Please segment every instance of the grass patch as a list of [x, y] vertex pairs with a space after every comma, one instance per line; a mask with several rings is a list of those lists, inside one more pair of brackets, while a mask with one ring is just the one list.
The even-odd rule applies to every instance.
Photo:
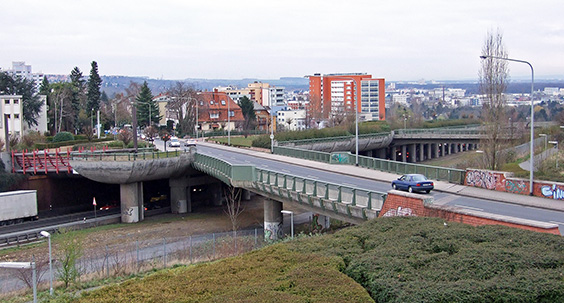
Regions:
[[[238, 136], [236, 137], [232, 136], [231, 139], [231, 145], [236, 146], [247, 147], [251, 147], [252, 145], [253, 139], [257, 137], [258, 136], [249, 136], [246, 138], [243, 136]], [[228, 138], [226, 137], [217, 137], [208, 139], [209, 141], [213, 141], [217, 143], [223, 144], [227, 144], [228, 142]]]

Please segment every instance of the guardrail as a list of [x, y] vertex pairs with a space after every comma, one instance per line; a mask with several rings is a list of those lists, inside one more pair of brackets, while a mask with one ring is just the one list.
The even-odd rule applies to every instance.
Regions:
[[87, 161], [91, 160], [96, 161], [128, 161], [145, 160], [165, 158], [176, 157], [185, 152], [184, 150], [164, 151], [166, 152], [154, 151], [152, 148], [151, 151], [143, 151], [135, 153], [133, 152], [93, 152], [71, 153], [70, 158], [72, 160], [83, 160]]
[[[316, 143], [328, 142], [341, 141], [355, 139], [355, 135], [349, 135], [347, 136], [329, 137], [317, 138], [305, 139], [286, 141], [282, 141], [278, 142], [279, 146], [283, 146], [291, 144], [296, 145], [302, 145]], [[375, 137], [379, 136], [384, 137], [390, 136], [391, 132], [381, 132], [379, 133], [359, 134], [359, 139]]]
[[280, 146], [273, 146], [273, 153], [298, 158], [316, 161], [327, 163], [330, 163], [331, 153], [294, 148], [290, 147]]
[[[386, 193], [353, 187], [296, 176], [289, 174], [263, 169], [255, 168], [257, 177], [255, 184], [255, 188], [278, 196], [314, 206], [311, 198], [321, 198], [327, 201], [339, 203], [346, 206], [347, 210], [343, 215], [351, 215], [351, 211], [348, 206], [354, 206], [366, 209], [380, 211], [387, 195]], [[337, 204], [331, 203], [331, 210], [338, 212], [340, 208]], [[324, 208], [325, 204], [321, 203], [318, 207]], [[363, 211], [363, 218], [366, 219], [366, 213]], [[306, 199], [302, 194], [306, 195]]]
[[[465, 170], [410, 163], [374, 158], [363, 156], [359, 156], [359, 166], [366, 168], [399, 174], [416, 173], [423, 174], [432, 179], [437, 180], [442, 180], [457, 184], [464, 184]], [[273, 147], [274, 154], [328, 163], [351, 165], [355, 165], [355, 156], [349, 152], [339, 152], [329, 153], [289, 147]]]

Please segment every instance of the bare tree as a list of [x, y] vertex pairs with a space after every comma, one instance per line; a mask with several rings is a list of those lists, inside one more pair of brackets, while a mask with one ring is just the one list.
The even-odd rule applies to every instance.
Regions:
[[508, 68], [506, 60], [498, 59], [490, 57], [507, 58], [507, 53], [503, 41], [503, 35], [498, 29], [496, 32], [488, 31], [482, 50], [482, 56], [486, 56], [486, 59], [482, 60], [479, 72], [479, 80], [481, 93], [485, 95], [485, 100], [482, 111], [483, 120], [483, 124], [486, 136], [482, 141], [482, 145], [485, 155], [487, 168], [494, 170], [499, 169], [501, 155], [499, 154], [504, 143], [502, 132], [507, 123], [504, 112], [505, 103], [504, 94], [507, 87], [508, 77]]
[[238, 217], [244, 210], [241, 204], [242, 189], [229, 186], [224, 191], [226, 199], [226, 207], [224, 211], [228, 215], [230, 220], [232, 224], [232, 228], [234, 232], [238, 230], [239, 224]]
[[181, 82], [176, 82], [174, 86], [170, 87], [167, 92], [171, 99], [166, 107], [168, 112], [170, 112], [172, 118], [177, 119], [180, 123], [180, 134], [191, 134], [195, 132], [196, 120], [196, 106], [200, 101], [196, 91], [193, 87], [187, 86]]

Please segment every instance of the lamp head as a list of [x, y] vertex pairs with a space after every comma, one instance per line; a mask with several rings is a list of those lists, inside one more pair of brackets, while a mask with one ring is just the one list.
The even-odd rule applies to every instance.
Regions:
[[47, 238], [50, 237], [51, 234], [49, 232], [45, 231], [42, 231], [41, 230], [40, 235]]

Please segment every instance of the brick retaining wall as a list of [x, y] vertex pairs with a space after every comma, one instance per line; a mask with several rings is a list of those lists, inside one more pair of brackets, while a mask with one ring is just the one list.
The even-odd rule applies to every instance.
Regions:
[[392, 216], [409, 216], [432, 217], [437, 217], [445, 219], [446, 221], [457, 222], [468, 224], [475, 226], [484, 225], [501, 225], [557, 235], [560, 235], [558, 225], [554, 224], [499, 215], [491, 214], [479, 211], [470, 210], [457, 207], [437, 205], [433, 205], [433, 198], [429, 196], [393, 190], [389, 191], [379, 216], [381, 217]]

